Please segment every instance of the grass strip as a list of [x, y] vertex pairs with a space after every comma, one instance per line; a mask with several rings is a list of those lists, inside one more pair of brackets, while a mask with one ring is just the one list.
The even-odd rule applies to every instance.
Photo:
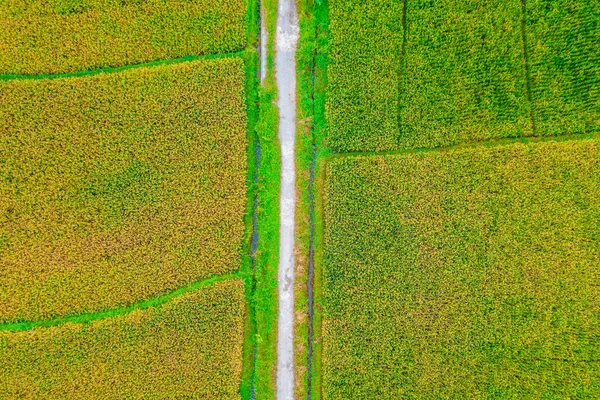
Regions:
[[124, 71], [132, 69], [182, 63], [200, 60], [211, 60], [215, 59], [240, 57], [244, 55], [244, 50], [230, 53], [217, 53], [198, 56], [190, 56], [145, 62], [137, 64], [131, 64], [119, 66], [102, 68], [90, 70], [81, 70], [63, 73], [45, 74], [0, 74], [0, 81], [5, 81], [17, 79], [23, 80], [32, 79], [52, 79], [89, 76], [105, 73], [111, 73]]
[[297, 314], [295, 329], [296, 394], [298, 398], [320, 399], [320, 380], [319, 361], [321, 345], [320, 330], [320, 285], [319, 260], [321, 235], [319, 231], [321, 202], [320, 189], [322, 184], [320, 179], [323, 162], [330, 153], [325, 141], [327, 129], [325, 114], [328, 50], [328, 10], [327, 1], [317, 1], [307, 0], [298, 3], [300, 22], [300, 39], [297, 54], [298, 88], [299, 92], [298, 107], [297, 147], [296, 152], [298, 205], [296, 223], [296, 271], [295, 306]]
[[280, 157], [278, 131], [277, 89], [274, 76], [274, 54], [277, 8], [277, 0], [264, 0], [261, 4], [268, 34], [267, 53], [267, 76], [258, 90], [258, 108], [259, 118], [255, 127], [255, 139], [260, 149], [260, 161], [257, 172], [256, 190], [258, 197], [258, 206], [256, 210], [257, 246], [254, 254], [255, 272], [254, 304], [256, 311], [256, 353], [253, 396], [258, 399], [275, 399], [276, 395], [275, 381], [277, 356], [276, 352], [278, 307], [277, 296], [277, 274], [279, 254], [279, 215]]
[[66, 323], [85, 324], [98, 320], [120, 316], [130, 313], [136, 310], [142, 310], [163, 305], [174, 299], [187, 293], [195, 291], [219, 282], [240, 278], [243, 274], [238, 273], [215, 276], [204, 280], [198, 281], [186, 286], [181, 287], [170, 292], [126, 306], [91, 313], [76, 315], [71, 315], [52, 319], [33, 321], [10, 322], [0, 324], [0, 331], [24, 331], [39, 328], [47, 328], [62, 325]]

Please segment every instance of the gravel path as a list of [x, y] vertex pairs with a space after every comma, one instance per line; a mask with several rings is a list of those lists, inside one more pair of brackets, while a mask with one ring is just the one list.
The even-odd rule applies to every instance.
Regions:
[[293, 333], [294, 323], [294, 263], [295, 205], [295, 165], [294, 154], [296, 127], [296, 75], [295, 54], [299, 35], [298, 20], [295, 0], [279, 0], [277, 22], [275, 67], [276, 65], [276, 78], [279, 95], [278, 103], [279, 113], [279, 137], [281, 149], [281, 187], [280, 210], [280, 248], [278, 280], [279, 312], [278, 316], [277, 373], [277, 400], [294, 400], [294, 358], [293, 353], [294, 337]]

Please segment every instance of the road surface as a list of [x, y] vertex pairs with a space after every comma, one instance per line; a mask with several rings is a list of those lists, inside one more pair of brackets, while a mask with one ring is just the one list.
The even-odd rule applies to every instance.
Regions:
[[277, 359], [277, 400], [290, 400], [294, 399], [294, 288], [294, 267], [295, 205], [295, 165], [294, 154], [296, 127], [296, 71], [295, 56], [299, 34], [298, 19], [295, 0], [279, 0], [278, 7], [276, 39], [276, 54], [275, 58], [276, 80], [279, 96], [278, 102], [279, 114], [279, 137], [281, 149], [280, 237], [280, 247], [278, 277], [278, 295], [279, 299]]

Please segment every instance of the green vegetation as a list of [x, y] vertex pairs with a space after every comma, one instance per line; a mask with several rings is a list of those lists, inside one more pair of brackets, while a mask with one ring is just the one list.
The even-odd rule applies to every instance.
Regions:
[[230, 399], [239, 398], [243, 333], [245, 310], [244, 286], [241, 280], [234, 279], [214, 284], [178, 297], [161, 306], [135, 311], [125, 315], [90, 322], [86, 324], [68, 323], [55, 327], [16, 332], [0, 332], [0, 393], [2, 398], [33, 398], [38, 399], [177, 398]]
[[[327, 59], [327, 3], [322, 1], [302, 0], [297, 3], [300, 17], [300, 37], [297, 55], [297, 78], [299, 95], [296, 160], [297, 170], [297, 189], [298, 195], [296, 215], [296, 243], [295, 300], [296, 316], [295, 329], [296, 397], [300, 399], [304, 398], [319, 399], [320, 375], [318, 362], [321, 346], [319, 334], [320, 275], [315, 272], [312, 277], [313, 281], [309, 281], [310, 256], [310, 243], [312, 239], [314, 253], [312, 258], [318, 258], [321, 239], [318, 231], [312, 228], [320, 223], [321, 215], [320, 209], [319, 188], [322, 184], [321, 180], [322, 160], [330, 153], [324, 144], [326, 135], [325, 100], [327, 93], [326, 67]], [[314, 301], [313, 314], [312, 353], [309, 357], [309, 297], [308, 288], [312, 284]], [[314, 207], [312, 215], [314, 225], [311, 227], [311, 200]], [[311, 169], [314, 178], [311, 183]]]
[[259, 148], [259, 159], [255, 185], [257, 196], [256, 225], [258, 234], [256, 251], [254, 255], [255, 275], [254, 304], [256, 308], [256, 353], [254, 383], [255, 399], [275, 399], [276, 355], [278, 302], [277, 295], [277, 273], [279, 254], [279, 217], [280, 157], [278, 137], [278, 110], [276, 105], [277, 91], [274, 76], [274, 43], [276, 23], [277, 0], [266, 0], [261, 2], [265, 25], [268, 33], [267, 44], [267, 75], [260, 87], [257, 94], [260, 118], [255, 128], [255, 143]]
[[597, 39], [600, 14], [599, 2], [555, 1], [534, 0], [525, 4], [521, 0], [457, 1], [440, 0], [388, 1], [330, 0], [329, 4], [331, 17], [328, 102], [329, 146], [338, 152], [385, 151], [446, 146], [458, 143], [503, 138], [594, 132], [600, 129], [598, 114], [600, 107], [600, 44]]
[[460, 142], [509, 137], [528, 136], [532, 134], [531, 120], [526, 92], [526, 82], [521, 25], [521, 0], [493, 0], [482, 2], [466, 0], [457, 1], [439, 0], [433, 2], [433, 8], [429, 0], [407, 1], [406, 22], [407, 33], [400, 77], [400, 94], [397, 113], [399, 120], [396, 131], [399, 135], [389, 148], [412, 148], [444, 146]]
[[539, 134], [550, 134], [587, 133], [600, 131], [600, 39], [600, 1], [590, 1], [555, 0], [554, 1], [528, 0], [525, 17], [527, 36], [527, 48], [531, 66], [531, 88], [534, 107], [534, 120]]
[[323, 396], [328, 399], [349, 398], [597, 398], [600, 393], [600, 291], [598, 287], [598, 264], [600, 260], [600, 141], [581, 140], [543, 141], [488, 147], [482, 146], [381, 156], [338, 156], [328, 161], [325, 186], [324, 247]]
[[246, 203], [247, 135], [243, 60], [236, 57], [134, 69], [89, 77], [43, 80], [15, 80], [0, 82], [0, 197], [0, 321], [37, 320], [64, 315], [86, 313], [127, 305], [214, 275], [229, 273], [239, 269], [244, 227], [243, 217]]
[[247, 0], [150, 0], [18, 0], [0, 2], [0, 74], [35, 74], [68, 72], [118, 66], [186, 56], [238, 51], [245, 48], [248, 13]]
[[403, 6], [402, 1], [378, 0], [329, 0], [329, 48], [327, 72], [328, 79], [327, 98], [328, 146], [337, 151], [381, 150], [397, 147], [399, 134], [396, 113], [398, 93], [398, 78], [400, 63], [400, 51], [403, 34], [402, 18]]

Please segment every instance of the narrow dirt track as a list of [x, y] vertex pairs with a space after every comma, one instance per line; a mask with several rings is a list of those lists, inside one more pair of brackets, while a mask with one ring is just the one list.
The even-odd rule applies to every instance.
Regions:
[[293, 353], [294, 337], [293, 333], [294, 323], [294, 262], [295, 210], [295, 164], [294, 156], [296, 128], [296, 74], [295, 55], [299, 36], [298, 19], [295, 0], [279, 0], [278, 7], [276, 41], [276, 54], [275, 58], [276, 78], [279, 95], [278, 103], [279, 113], [279, 137], [281, 149], [281, 186], [280, 209], [280, 248], [278, 278], [279, 311], [278, 316], [277, 373], [277, 400], [294, 400], [294, 357]]

